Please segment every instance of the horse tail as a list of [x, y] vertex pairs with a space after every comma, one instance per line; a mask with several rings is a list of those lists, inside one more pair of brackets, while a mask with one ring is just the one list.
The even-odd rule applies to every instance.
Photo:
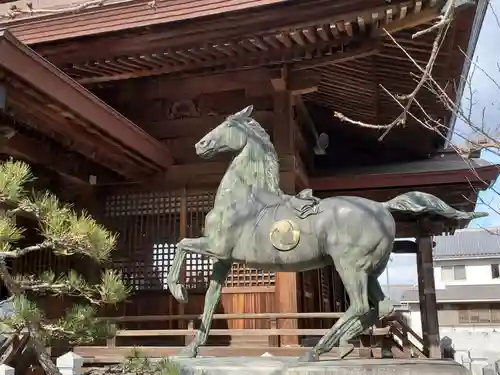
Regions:
[[402, 194], [386, 202], [381, 204], [391, 212], [396, 212], [414, 215], [424, 215], [424, 214], [440, 216], [451, 219], [460, 220], [470, 220], [481, 217], [488, 216], [488, 213], [480, 212], [467, 212], [456, 210], [434, 195], [422, 192], [415, 191]]

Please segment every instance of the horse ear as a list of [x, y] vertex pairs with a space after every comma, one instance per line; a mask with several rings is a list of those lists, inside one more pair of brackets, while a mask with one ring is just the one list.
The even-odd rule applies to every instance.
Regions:
[[235, 116], [240, 117], [250, 117], [252, 113], [253, 109], [253, 105], [249, 105], [242, 110], [236, 113]]

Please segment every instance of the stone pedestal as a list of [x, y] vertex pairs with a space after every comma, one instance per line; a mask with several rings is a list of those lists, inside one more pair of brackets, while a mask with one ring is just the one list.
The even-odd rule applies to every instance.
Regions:
[[470, 373], [467, 369], [456, 362], [449, 360], [438, 360], [410, 359], [406, 360], [390, 359], [357, 359], [335, 360], [325, 360], [314, 363], [299, 363], [297, 358], [285, 357], [203, 357], [194, 359], [180, 359], [170, 358], [181, 366], [181, 375], [369, 375], [469, 375]]

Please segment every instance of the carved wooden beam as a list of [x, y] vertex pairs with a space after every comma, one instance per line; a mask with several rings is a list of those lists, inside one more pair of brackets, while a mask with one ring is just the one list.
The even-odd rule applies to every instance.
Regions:
[[[159, 139], [192, 137], [196, 138], [200, 138], [213, 129], [225, 120], [227, 116], [223, 115], [217, 116], [205, 116], [194, 118], [189, 118], [150, 123], [143, 128], [150, 134]], [[255, 111], [252, 115], [268, 132], [272, 127], [275, 121], [275, 114], [271, 111]], [[194, 145], [189, 145], [190, 147]]]
[[[164, 188], [192, 187], [217, 186], [220, 182], [221, 177], [226, 171], [229, 165], [229, 161], [207, 161], [195, 163], [173, 165], [166, 173], [162, 173], [155, 176], [147, 181], [147, 186], [156, 186]], [[280, 171], [293, 171], [300, 166], [297, 164], [297, 160], [292, 156], [288, 156], [279, 158], [280, 167]]]
[[[259, 68], [221, 73], [217, 74], [196, 76], [181, 78], [175, 78], [167, 76], [160, 76], [155, 79], [155, 85], [151, 84], [151, 80], [127, 80], [120, 82], [103, 83], [93, 91], [107, 101], [123, 101], [138, 100], [142, 102], [167, 98], [172, 101], [191, 99], [216, 93], [229, 92], [237, 90], [244, 90], [247, 98], [271, 95], [274, 91], [271, 81], [281, 78], [279, 69], [272, 68]], [[320, 73], [312, 71], [298, 71], [290, 73], [289, 80], [289, 89], [296, 95], [312, 92], [317, 90], [321, 77]], [[140, 98], [135, 97], [137, 91], [141, 93]]]

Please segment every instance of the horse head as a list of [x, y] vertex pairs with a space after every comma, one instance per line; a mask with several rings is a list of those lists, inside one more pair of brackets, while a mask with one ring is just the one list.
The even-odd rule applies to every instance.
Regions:
[[221, 183], [233, 184], [236, 178], [233, 174], [237, 173], [237, 180], [253, 187], [264, 187], [273, 192], [280, 192], [279, 185], [279, 167], [277, 155], [269, 136], [263, 127], [251, 117], [253, 107], [251, 105], [228, 117], [220, 124], [201, 139], [195, 146], [197, 155], [205, 159], [210, 158], [219, 153], [226, 152], [238, 152]]
[[216, 154], [224, 152], [236, 152], [241, 150], [246, 146], [248, 138], [250, 134], [247, 124], [250, 122], [256, 122], [250, 117], [254, 107], [251, 105], [234, 114], [229, 116], [220, 124], [203, 137], [195, 146], [197, 155], [203, 158], [207, 159], [212, 157]]

